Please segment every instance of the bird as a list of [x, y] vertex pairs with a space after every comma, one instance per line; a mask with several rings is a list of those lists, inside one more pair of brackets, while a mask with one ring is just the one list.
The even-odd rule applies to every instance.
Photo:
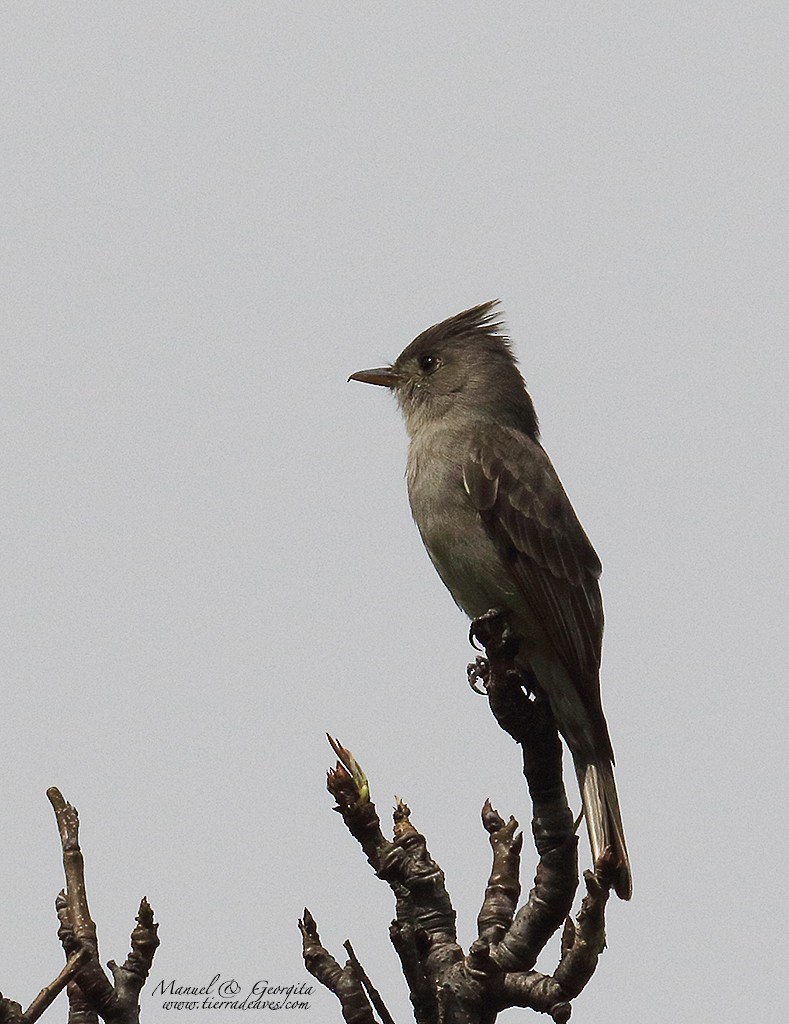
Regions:
[[409, 438], [406, 477], [411, 513], [432, 563], [457, 605], [473, 620], [493, 609], [503, 611], [519, 645], [515, 664], [535, 675], [573, 757], [594, 863], [610, 848], [615, 858], [614, 887], [619, 898], [631, 899], [632, 878], [614, 774], [614, 753], [601, 701], [600, 672], [604, 618], [600, 586], [601, 564], [540, 441], [539, 421], [503, 324], [498, 299], [475, 306], [428, 328], [417, 336], [390, 365], [355, 372], [347, 379], [389, 388], [401, 408]]

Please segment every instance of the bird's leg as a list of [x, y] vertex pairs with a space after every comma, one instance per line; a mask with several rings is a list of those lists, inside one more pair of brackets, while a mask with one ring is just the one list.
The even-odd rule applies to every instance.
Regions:
[[519, 649], [519, 641], [510, 628], [507, 618], [507, 613], [502, 609], [491, 609], [471, 621], [469, 632], [469, 642], [478, 650], [482, 644], [487, 657], [477, 657], [474, 664], [469, 664], [467, 670], [469, 682], [475, 692], [489, 696], [488, 685], [493, 671], [520, 679], [520, 674], [514, 666], [514, 659]]

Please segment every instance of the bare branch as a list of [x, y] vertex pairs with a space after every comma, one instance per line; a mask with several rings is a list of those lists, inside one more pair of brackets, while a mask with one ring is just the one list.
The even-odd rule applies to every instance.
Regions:
[[522, 833], [516, 833], [518, 822], [512, 816], [506, 824], [487, 799], [482, 812], [483, 824], [488, 832], [493, 853], [493, 865], [486, 890], [485, 897], [478, 919], [478, 936], [490, 945], [496, 945], [502, 938], [512, 923], [521, 891], [519, 876]]
[[[524, 677], [515, 668], [516, 643], [502, 614], [493, 611], [472, 623], [472, 633], [484, 645], [487, 655], [468, 668], [473, 688], [486, 694], [497, 722], [522, 748], [523, 770], [533, 807], [532, 831], [539, 858], [534, 885], [525, 904], [518, 909], [521, 887], [519, 877], [523, 838], [513, 817], [506, 822], [487, 800], [481, 815], [493, 849], [493, 863], [478, 918], [478, 937], [465, 956], [457, 941], [454, 912], [440, 866], [430, 856], [425, 838], [411, 822], [409, 807], [400, 799], [395, 807], [393, 839], [385, 838], [372, 800], [368, 779], [349, 749], [329, 738], [339, 761], [328, 773], [327, 785], [349, 832], [358, 840], [376, 874], [389, 884], [395, 896], [395, 918], [389, 929], [407, 983], [417, 1024], [493, 1024], [498, 1013], [510, 1007], [526, 1007], [547, 1015], [558, 1024], [567, 1024], [573, 1000], [591, 978], [605, 943], [604, 909], [617, 872], [614, 854], [609, 850], [585, 876], [587, 892], [575, 923], [569, 917], [578, 884], [577, 837], [562, 778], [562, 747], [551, 707], [532, 675]], [[322, 948], [311, 916], [306, 913], [301, 925], [306, 965], [316, 978], [338, 995], [345, 1019], [368, 1023], [378, 997], [371, 985], [366, 998], [359, 979], [369, 983], [346, 942], [352, 960], [343, 968]], [[560, 962], [553, 976], [532, 969], [550, 938], [564, 923]]]
[[34, 1024], [60, 993], [64, 989], [90, 956], [88, 950], [83, 948], [71, 955], [68, 959], [66, 964], [57, 977], [38, 994], [24, 1012], [24, 1017], [28, 1024]]
[[302, 935], [303, 949], [303, 956], [307, 970], [322, 984], [336, 995], [339, 1001], [344, 1020], [349, 1024], [376, 1024], [372, 1009], [361, 983], [350, 962], [343, 969], [321, 943], [316, 923], [309, 910], [305, 907], [303, 916], [298, 923]]
[[369, 977], [359, 961], [349, 939], [342, 943], [349, 956], [349, 962], [364, 988], [371, 1003], [383, 1024], [394, 1024], [394, 1021], [377, 989], [373, 986]]
[[96, 928], [89, 911], [84, 876], [84, 860], [79, 844], [79, 821], [77, 809], [67, 802], [56, 787], [52, 787], [47, 790], [47, 796], [55, 812], [61, 841], [68, 902], [70, 924], [77, 940], [87, 940], [96, 945]]
[[66, 888], [56, 899], [56, 909], [60, 924], [58, 935], [68, 960], [80, 957], [80, 963], [68, 985], [69, 1003], [69, 1024], [95, 1024], [99, 1016], [109, 1024], [139, 1024], [139, 995], [148, 975], [159, 940], [152, 910], [145, 897], [141, 902], [137, 917], [137, 924], [131, 935], [131, 952], [121, 967], [111, 960], [108, 964], [115, 984], [109, 980], [100, 963], [95, 924], [90, 916], [84, 876], [84, 860], [79, 843], [79, 822], [77, 810], [64, 800], [59, 790], [53, 787], [46, 792], [55, 812], [62, 846]]

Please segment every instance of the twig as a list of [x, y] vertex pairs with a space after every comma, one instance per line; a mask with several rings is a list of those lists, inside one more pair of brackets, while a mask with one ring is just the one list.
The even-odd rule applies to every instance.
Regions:
[[24, 1017], [28, 1024], [34, 1024], [60, 993], [65, 988], [88, 958], [90, 954], [87, 949], [83, 948], [72, 955], [56, 978], [41, 990], [24, 1012]]
[[321, 943], [315, 920], [306, 907], [298, 925], [302, 935], [304, 963], [307, 969], [317, 980], [336, 995], [340, 1003], [343, 1016], [347, 1024], [377, 1024], [370, 1004], [360, 981], [349, 964], [343, 969]]
[[89, 912], [84, 875], [84, 860], [79, 843], [79, 822], [77, 810], [65, 800], [57, 788], [53, 787], [46, 792], [55, 812], [62, 846], [66, 888], [56, 899], [56, 908], [60, 924], [58, 935], [69, 960], [81, 953], [83, 958], [69, 987], [69, 1024], [85, 1024], [98, 1016], [111, 1024], [138, 1024], [140, 992], [148, 976], [159, 941], [157, 924], [150, 906], [144, 897], [141, 901], [131, 939], [131, 952], [120, 967], [111, 959], [107, 965], [112, 973], [114, 984], [109, 980], [100, 963], [95, 925]]
[[377, 1012], [383, 1024], [394, 1024], [394, 1021], [377, 989], [373, 986], [366, 972], [359, 961], [354, 951], [350, 940], [346, 940], [343, 945], [349, 955], [349, 959], [357, 976], [363, 985], [374, 1008]]

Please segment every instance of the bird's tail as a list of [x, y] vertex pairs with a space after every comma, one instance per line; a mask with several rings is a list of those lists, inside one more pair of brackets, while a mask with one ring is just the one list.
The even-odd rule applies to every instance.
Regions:
[[632, 878], [612, 765], [608, 761], [585, 764], [576, 760], [576, 769], [590, 841], [594, 863], [608, 846], [612, 849], [618, 863], [618, 868], [614, 887], [617, 894], [623, 900], [630, 899], [632, 892]]

